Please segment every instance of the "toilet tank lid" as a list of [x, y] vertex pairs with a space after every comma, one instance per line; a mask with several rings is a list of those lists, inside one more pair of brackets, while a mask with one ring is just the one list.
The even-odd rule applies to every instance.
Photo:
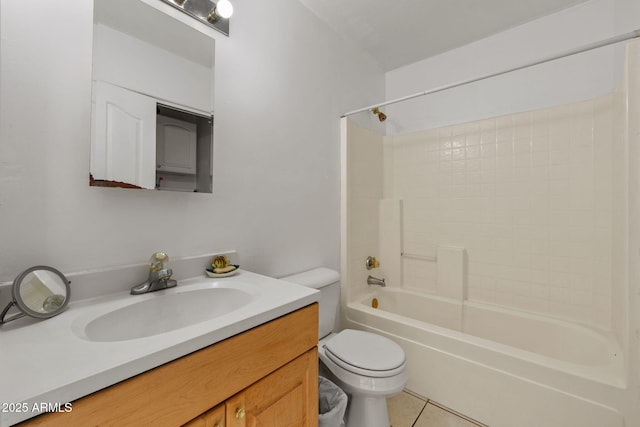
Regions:
[[328, 268], [320, 267], [307, 271], [292, 275], [281, 277], [282, 280], [308, 287], [318, 289], [337, 282], [340, 280], [340, 274], [336, 271]]

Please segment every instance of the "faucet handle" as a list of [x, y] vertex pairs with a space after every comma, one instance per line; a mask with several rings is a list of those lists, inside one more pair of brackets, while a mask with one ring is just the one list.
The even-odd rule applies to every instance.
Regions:
[[374, 257], [370, 256], [368, 256], [365, 262], [365, 268], [366, 266], [367, 270], [370, 270], [374, 268], [378, 268], [380, 266], [380, 262]]
[[170, 288], [177, 286], [177, 281], [172, 279], [171, 280], [172, 273], [172, 269], [168, 268], [164, 268], [156, 271], [150, 270], [148, 279], [144, 282], [131, 288], [131, 294], [136, 295], [159, 290]]
[[168, 268], [167, 269], [163, 269], [158, 271], [150, 271], [149, 276], [149, 281], [163, 280], [167, 280], [171, 278], [172, 274], [172, 269]]
[[163, 252], [156, 252], [150, 257], [149, 264], [150, 272], [154, 272], [162, 270], [169, 268], [168, 267], [169, 258], [167, 254]]

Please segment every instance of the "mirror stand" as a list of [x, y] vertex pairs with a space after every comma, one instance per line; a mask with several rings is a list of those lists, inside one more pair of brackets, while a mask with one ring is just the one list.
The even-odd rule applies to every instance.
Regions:
[[14, 301], [10, 301], [0, 315], [0, 325], [2, 325], [10, 321], [18, 319], [27, 315], [23, 312], [17, 313], [7, 318], [6, 316], [9, 310], [15, 305], [16, 305]]
[[[67, 307], [70, 297], [70, 281], [57, 269], [47, 266], [34, 266], [24, 271], [15, 278], [12, 287], [12, 299], [0, 314], [0, 325], [27, 316], [40, 319], [47, 319], [61, 313]], [[15, 306], [20, 312], [7, 317], [8, 312]]]

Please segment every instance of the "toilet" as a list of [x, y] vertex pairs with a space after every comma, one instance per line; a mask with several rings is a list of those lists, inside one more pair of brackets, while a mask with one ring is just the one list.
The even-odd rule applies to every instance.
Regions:
[[340, 277], [338, 272], [327, 268], [318, 268], [280, 279], [320, 290], [319, 313], [319, 338], [318, 351], [320, 362], [320, 372], [348, 394], [349, 402], [345, 418], [347, 427], [390, 427], [386, 399], [402, 391], [407, 381], [405, 355], [403, 349], [391, 340], [376, 334], [352, 329], [348, 329], [335, 333], [334, 329], [337, 323], [340, 298]]

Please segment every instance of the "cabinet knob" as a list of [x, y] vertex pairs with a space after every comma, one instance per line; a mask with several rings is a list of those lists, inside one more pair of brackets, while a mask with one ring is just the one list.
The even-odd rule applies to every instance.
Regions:
[[236, 419], [243, 419], [245, 416], [245, 412], [246, 412], [244, 408], [239, 408], [238, 410], [237, 408], [235, 415]]
[[224, 427], [224, 425], [222, 424], [217, 423], [213, 426], [216, 427]]

